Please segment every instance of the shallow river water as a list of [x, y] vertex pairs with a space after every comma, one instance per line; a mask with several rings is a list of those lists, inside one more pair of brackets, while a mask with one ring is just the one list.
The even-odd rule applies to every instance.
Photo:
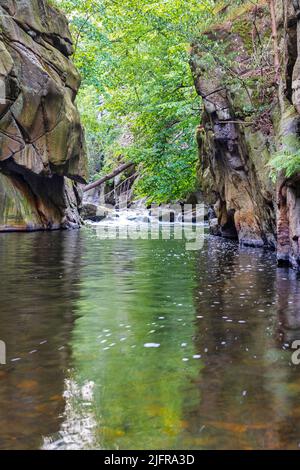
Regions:
[[277, 268], [274, 254], [260, 250], [239, 248], [236, 243], [206, 236], [204, 249], [197, 251], [186, 251], [184, 240], [100, 240], [96, 235], [96, 228], [90, 227], [80, 231], [0, 235], [0, 339], [7, 344], [7, 365], [0, 365], [0, 449], [261, 449], [298, 448], [300, 444], [300, 366], [293, 365], [290, 344], [300, 337], [300, 280], [293, 271]]

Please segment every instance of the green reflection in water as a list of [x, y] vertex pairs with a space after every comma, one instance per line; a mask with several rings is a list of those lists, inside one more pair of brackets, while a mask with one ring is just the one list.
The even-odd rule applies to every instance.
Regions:
[[[81, 295], [78, 304], [79, 317], [75, 324], [72, 342], [76, 383], [84, 384], [86, 380], [95, 382], [92, 410], [95, 424], [93, 445], [98, 447], [127, 449], [134, 448], [179, 448], [186, 426], [184, 415], [188, 407], [193, 407], [199, 400], [199, 393], [192, 383], [202, 367], [200, 359], [192, 357], [196, 354], [193, 344], [195, 309], [193, 303], [193, 293], [195, 278], [195, 253], [185, 251], [184, 243], [177, 241], [97, 241], [94, 237], [94, 243], [88, 243], [84, 268], [82, 274]], [[160, 347], [144, 347], [153, 342]], [[188, 394], [188, 403], [183, 402]]]
[[[291, 343], [300, 337], [300, 278], [293, 270], [277, 269], [274, 254], [249, 248], [239, 248], [237, 244], [214, 237], [206, 238], [204, 250], [186, 253], [184, 243], [169, 241], [100, 241], [92, 228], [81, 231], [0, 235], [0, 337], [7, 343], [8, 363], [0, 368], [0, 449], [126, 448], [239, 449], [297, 449], [300, 445], [300, 367], [291, 363]], [[146, 342], [160, 343], [160, 348], [143, 348]], [[192, 359], [196, 352], [202, 359]]]

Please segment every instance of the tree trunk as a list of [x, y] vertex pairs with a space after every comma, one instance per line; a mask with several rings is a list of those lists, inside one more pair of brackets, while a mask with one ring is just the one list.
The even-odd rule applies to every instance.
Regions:
[[125, 163], [120, 166], [110, 173], [104, 176], [100, 179], [92, 183], [85, 186], [83, 190], [85, 192], [86, 192], [97, 187], [101, 185], [107, 181], [115, 177], [126, 170], [134, 166], [134, 163], [130, 162], [131, 163]]
[[279, 85], [280, 79], [280, 56], [278, 40], [278, 33], [277, 28], [276, 13], [274, 0], [268, 0], [270, 10], [271, 18], [272, 37], [273, 41], [274, 55], [274, 60], [275, 78], [275, 82], [278, 86]]

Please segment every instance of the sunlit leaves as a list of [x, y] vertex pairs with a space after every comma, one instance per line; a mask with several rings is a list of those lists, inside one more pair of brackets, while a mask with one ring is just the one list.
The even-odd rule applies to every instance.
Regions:
[[[195, 129], [199, 121], [199, 105], [192, 78], [189, 63], [190, 42], [204, 24], [211, 19], [214, 4], [213, 0], [125, 0], [121, 2], [113, 0], [66, 0], [59, 2], [59, 7], [65, 10], [70, 20], [75, 46], [74, 60], [83, 77], [83, 90], [78, 99], [88, 137], [92, 134], [92, 141], [105, 157], [105, 162], [121, 156], [136, 161], [140, 166], [143, 176], [137, 189], [137, 193], [157, 202], [179, 199], [195, 188], [197, 152], [195, 140]], [[122, 149], [119, 144], [120, 132], [129, 126], [134, 138], [132, 144]], [[99, 110], [103, 113], [98, 126], [95, 122], [95, 111], [99, 106], [99, 97], [102, 103]], [[90, 153], [90, 158], [95, 158], [94, 148]], [[117, 128], [115, 133], [111, 132], [112, 124]], [[92, 87], [96, 91], [84, 93]]]

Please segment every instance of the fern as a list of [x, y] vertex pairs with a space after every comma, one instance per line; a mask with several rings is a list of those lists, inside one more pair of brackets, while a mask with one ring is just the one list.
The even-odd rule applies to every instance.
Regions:
[[268, 165], [271, 169], [271, 178], [275, 182], [279, 172], [284, 172], [285, 176], [289, 178], [300, 172], [300, 143], [298, 139], [294, 137], [289, 137], [284, 140], [281, 150], [274, 154]]

